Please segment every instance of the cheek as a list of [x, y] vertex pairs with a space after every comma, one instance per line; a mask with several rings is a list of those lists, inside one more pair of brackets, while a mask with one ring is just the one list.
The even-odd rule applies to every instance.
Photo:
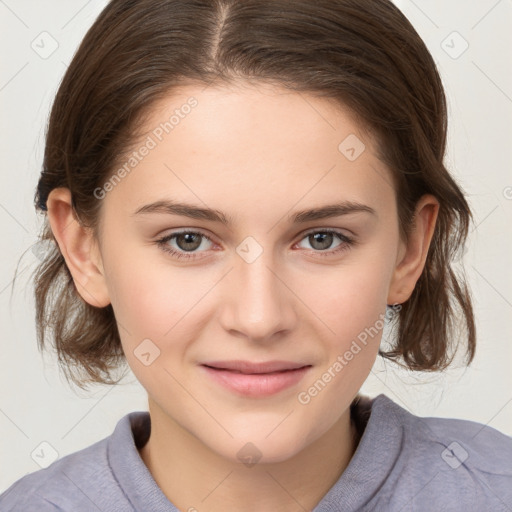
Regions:
[[357, 259], [350, 259], [335, 272], [330, 273], [328, 279], [311, 279], [303, 280], [302, 295], [308, 299], [305, 301], [320, 321], [317, 325], [321, 328], [324, 350], [324, 358], [312, 377], [301, 389], [305, 394], [301, 405], [307, 404], [307, 410], [331, 410], [334, 418], [338, 410], [341, 397], [351, 397], [357, 393], [369, 374], [377, 356], [385, 324], [386, 304], [389, 274], [389, 259], [383, 254], [379, 259], [372, 250], [364, 254], [361, 250]]
[[379, 318], [380, 314], [385, 313], [389, 282], [389, 269], [383, 259], [379, 260], [373, 257], [367, 258], [368, 264], [362, 259], [358, 261], [352, 260], [345, 265], [340, 266], [338, 271], [329, 273], [326, 279], [302, 279], [303, 286], [301, 295], [306, 298], [305, 302], [328, 329], [335, 340], [348, 340], [357, 335], [363, 330], [372, 326]]
[[189, 336], [194, 336], [196, 327], [190, 323], [187, 313], [191, 308], [191, 302], [197, 303], [197, 298], [190, 288], [190, 279], [188, 285], [179, 272], [162, 269], [153, 264], [143, 265], [142, 258], [134, 265], [127, 259], [109, 270], [109, 288], [112, 292], [112, 304], [119, 330], [122, 346], [129, 366], [140, 383], [151, 395], [158, 394], [163, 382], [169, 383], [165, 388], [170, 397], [177, 400], [179, 393], [175, 388], [170, 372], [174, 374], [173, 366], [181, 364]]
[[[342, 410], [347, 408], [367, 378], [376, 359], [385, 323], [386, 305], [386, 283], [382, 276], [386, 274], [384, 267], [373, 264], [373, 268], [355, 264], [352, 268], [340, 269], [337, 278], [321, 287], [317, 285], [308, 302], [322, 323], [323, 358], [313, 374], [300, 388], [297, 398], [298, 405], [306, 418], [322, 418], [322, 425], [313, 421], [309, 426], [313, 436], [322, 432], [323, 425], [334, 423]], [[307, 281], [311, 288], [312, 282]]]
[[166, 336], [171, 336], [174, 331], [186, 318], [187, 311], [197, 302], [200, 291], [195, 288], [186, 273], [148, 260], [147, 254], [138, 256], [134, 250], [129, 256], [113, 264], [106, 266], [107, 283], [114, 312], [118, 323], [125, 328], [120, 329], [125, 341], [132, 343], [138, 343], [141, 339], [148, 338], [160, 341]]
[[125, 325], [128, 331], [134, 331], [145, 336], [160, 334], [165, 327], [169, 329], [174, 318], [179, 312], [176, 308], [179, 304], [180, 289], [175, 279], [171, 287], [171, 279], [159, 272], [153, 267], [146, 267], [141, 262], [138, 266], [133, 267], [124, 263], [109, 271], [109, 278], [108, 287], [111, 292], [112, 306], [115, 312], [117, 320]]
[[212, 305], [206, 297], [218, 280], [218, 276], [207, 270], [202, 273], [199, 269], [171, 267], [161, 259], [149, 258], [147, 254], [137, 257], [135, 251], [121, 262], [106, 268], [113, 309], [118, 323], [124, 350], [128, 358], [135, 348], [145, 339], [149, 339], [158, 346], [162, 354], [160, 362], [167, 358], [177, 362], [189, 342], [199, 336], [204, 322], [212, 311]]

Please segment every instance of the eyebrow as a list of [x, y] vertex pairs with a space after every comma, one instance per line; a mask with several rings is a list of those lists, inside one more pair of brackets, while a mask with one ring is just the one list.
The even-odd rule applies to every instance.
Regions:
[[[233, 218], [216, 209], [204, 208], [194, 205], [186, 203], [167, 200], [161, 200], [143, 206], [137, 209], [132, 215], [149, 214], [157, 213], [178, 215], [188, 217], [195, 219], [206, 220], [220, 223], [226, 225], [233, 223]], [[371, 207], [358, 202], [350, 201], [343, 201], [338, 203], [295, 212], [287, 217], [289, 223], [297, 224], [311, 221], [363, 212], [377, 216], [377, 212]]]

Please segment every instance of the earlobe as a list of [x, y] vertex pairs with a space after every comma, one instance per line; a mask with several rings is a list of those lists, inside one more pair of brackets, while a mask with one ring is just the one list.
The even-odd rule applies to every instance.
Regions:
[[48, 217], [51, 228], [79, 293], [86, 302], [95, 307], [106, 307], [110, 301], [103, 270], [100, 251], [91, 229], [83, 226], [78, 219], [72, 206], [70, 189], [61, 187], [52, 190], [47, 199]]
[[413, 226], [407, 246], [403, 243], [401, 246], [389, 290], [387, 304], [402, 303], [409, 299], [423, 271], [434, 232], [439, 210], [439, 203], [434, 196], [428, 194], [423, 196], [418, 202], [416, 208]]

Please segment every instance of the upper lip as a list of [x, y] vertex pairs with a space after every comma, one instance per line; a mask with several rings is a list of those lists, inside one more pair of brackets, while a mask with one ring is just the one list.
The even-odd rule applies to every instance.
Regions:
[[248, 361], [238, 360], [231, 360], [229, 361], [209, 361], [201, 364], [202, 365], [215, 368], [241, 372], [247, 374], [260, 374], [297, 369], [307, 366], [312, 366], [307, 364], [281, 360], [261, 362], [257, 363]]

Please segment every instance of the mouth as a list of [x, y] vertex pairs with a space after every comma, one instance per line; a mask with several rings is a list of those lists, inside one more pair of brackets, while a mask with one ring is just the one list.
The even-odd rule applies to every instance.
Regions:
[[220, 361], [204, 363], [200, 365], [204, 372], [218, 384], [237, 394], [248, 397], [263, 397], [276, 394], [297, 384], [313, 365], [286, 361], [271, 361], [259, 363], [238, 360], [236, 361]]

